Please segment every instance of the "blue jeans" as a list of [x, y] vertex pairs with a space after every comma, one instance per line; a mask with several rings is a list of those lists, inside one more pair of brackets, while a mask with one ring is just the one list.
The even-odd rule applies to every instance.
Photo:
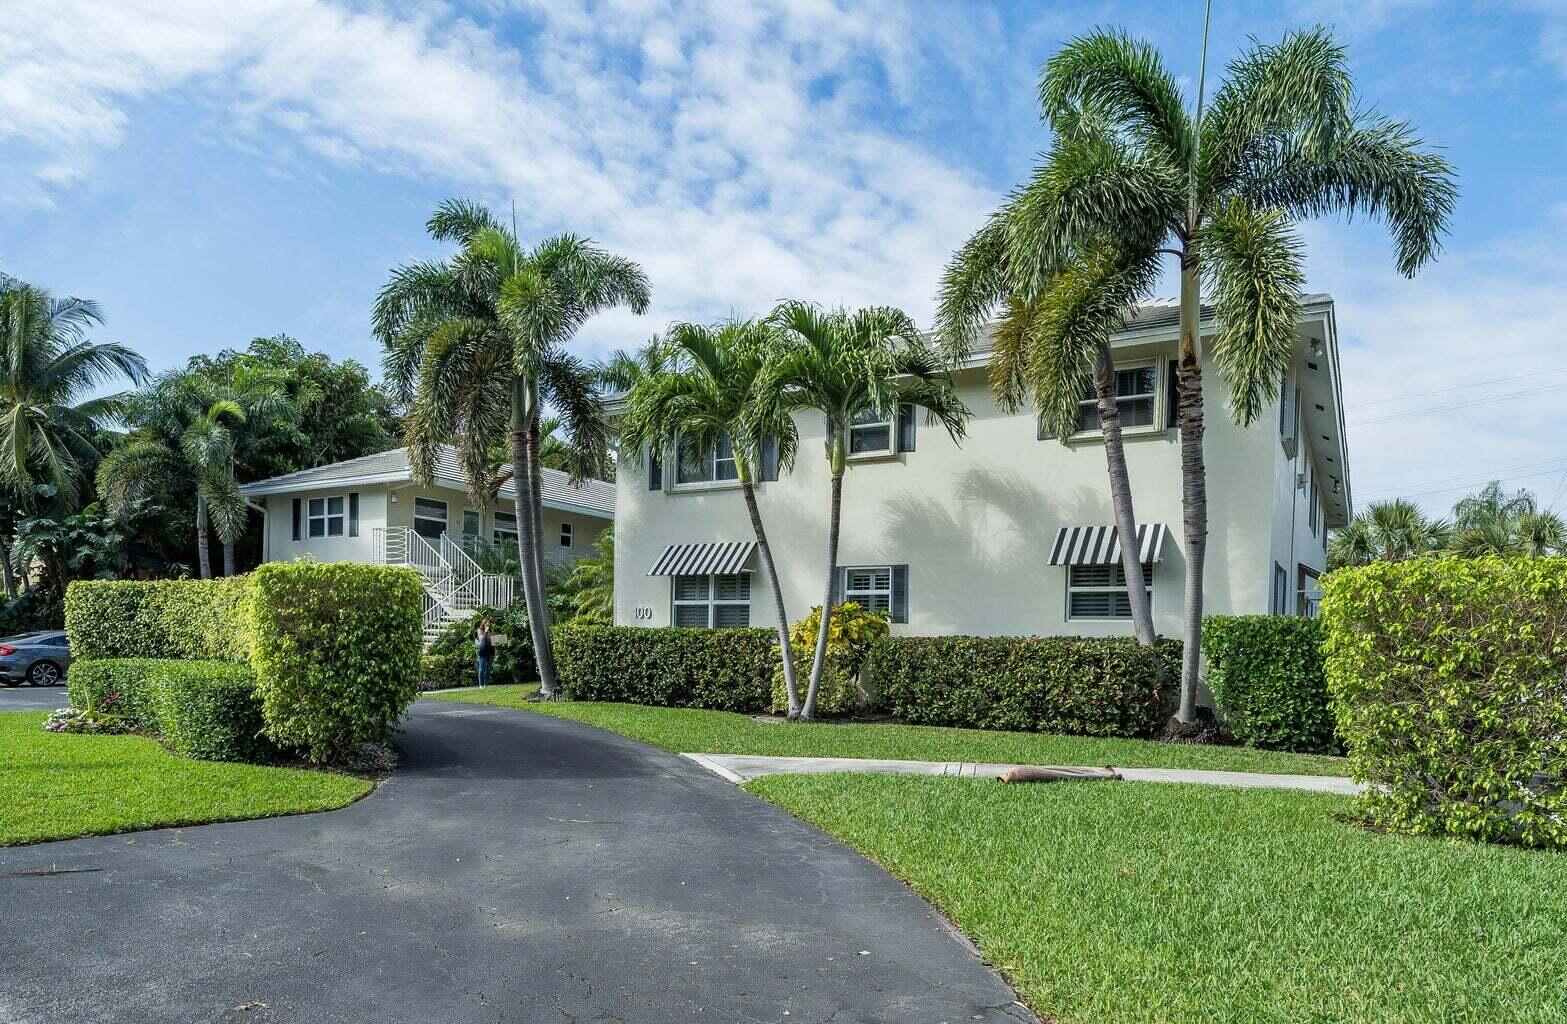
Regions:
[[494, 655], [480, 655], [477, 659], [477, 685], [482, 688], [490, 684]]

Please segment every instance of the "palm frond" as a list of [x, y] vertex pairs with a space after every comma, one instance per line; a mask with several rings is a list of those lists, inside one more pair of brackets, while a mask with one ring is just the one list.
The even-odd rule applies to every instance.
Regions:
[[1010, 293], [1006, 261], [1009, 234], [1004, 211], [993, 214], [983, 227], [968, 239], [949, 261], [940, 283], [933, 333], [935, 341], [952, 363], [968, 358], [979, 342], [983, 328], [998, 305], [1002, 304]]
[[1099, 30], [1071, 41], [1045, 64], [1039, 81], [1039, 100], [1042, 113], [1059, 135], [1070, 135], [1079, 122], [1080, 112], [1086, 109], [1151, 150], [1158, 150], [1164, 163], [1178, 167], [1189, 167], [1193, 134], [1182, 94], [1158, 52], [1149, 44], [1117, 31]]

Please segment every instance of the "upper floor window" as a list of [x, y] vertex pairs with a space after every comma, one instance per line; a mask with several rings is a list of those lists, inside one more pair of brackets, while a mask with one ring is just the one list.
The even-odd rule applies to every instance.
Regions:
[[883, 416], [872, 410], [863, 410], [852, 419], [849, 434], [849, 454], [866, 454], [892, 451], [893, 436], [893, 420], [891, 416]]
[[514, 512], [506, 512], [496, 511], [492, 517], [492, 539], [498, 545], [516, 545], [518, 541], [517, 521]]
[[699, 628], [736, 628], [750, 626], [750, 573], [678, 576], [672, 578], [673, 624], [678, 627]]
[[[1107, 565], [1074, 565], [1069, 567], [1067, 591], [1067, 618], [1074, 620], [1082, 619], [1099, 620], [1128, 620], [1132, 617], [1128, 583], [1124, 568], [1120, 562]], [[1142, 567], [1146, 591], [1151, 605], [1153, 594], [1151, 581], [1153, 569], [1152, 563], [1145, 563]]]
[[676, 484], [730, 481], [737, 480], [738, 476], [734, 452], [729, 437], [721, 434], [715, 444], [702, 451], [697, 451], [693, 445], [681, 444], [676, 474]]
[[345, 532], [346, 514], [346, 496], [333, 496], [322, 498], [310, 498], [308, 504], [308, 536], [312, 538], [342, 536]]
[[[1158, 369], [1156, 363], [1120, 369], [1115, 370], [1115, 395], [1122, 428], [1154, 426], [1155, 422], [1155, 409], [1157, 393]], [[1084, 398], [1080, 401], [1078, 431], [1083, 432], [1098, 432], [1100, 428], [1097, 391], [1091, 383]]]
[[448, 529], [448, 505], [444, 500], [416, 496], [414, 502], [413, 523], [414, 529], [418, 534], [432, 539], [437, 538]]

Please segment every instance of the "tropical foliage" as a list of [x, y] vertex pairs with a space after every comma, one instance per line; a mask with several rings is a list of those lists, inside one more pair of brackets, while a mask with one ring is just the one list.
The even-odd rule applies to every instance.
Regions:
[[570, 468], [573, 478], [599, 474], [607, 461], [607, 437], [594, 372], [564, 347], [591, 316], [622, 305], [642, 313], [649, 301], [649, 284], [640, 267], [575, 235], [561, 234], [529, 247], [485, 209], [465, 200], [442, 203], [426, 225], [433, 240], [457, 243], [458, 252], [446, 261], [420, 261], [397, 268], [377, 300], [372, 323], [386, 350], [384, 366], [396, 394], [408, 404], [406, 434], [416, 478], [430, 481], [437, 445], [454, 441], [473, 501], [487, 506], [495, 493], [489, 448], [496, 436], [509, 436], [523, 586], [544, 697], [555, 698], [559, 691], [550, 640], [542, 548], [540, 438], [545, 402], [557, 411], [572, 438]]
[[1331, 536], [1328, 543], [1329, 569], [1368, 564], [1379, 561], [1394, 562], [1428, 555], [1530, 557], [1567, 554], [1567, 524], [1556, 512], [1541, 508], [1537, 497], [1525, 488], [1508, 494], [1499, 481], [1493, 481], [1477, 492], [1457, 500], [1448, 519], [1430, 517], [1417, 505], [1404, 499], [1371, 503]]
[[[1056, 316], [1033, 317], [1045, 297], [1064, 289], [1088, 325], [1075, 334], [1088, 339], [1113, 330], [1130, 302], [1145, 297], [1167, 254], [1179, 257], [1181, 289], [1177, 403], [1182, 455], [1185, 644], [1179, 722], [1195, 722], [1207, 525], [1201, 376], [1216, 369], [1226, 386], [1230, 416], [1248, 426], [1275, 402], [1295, 345], [1304, 254], [1293, 221], [1330, 214], [1383, 219], [1392, 230], [1399, 272], [1411, 276], [1436, 255], [1457, 195], [1447, 160], [1429, 151], [1410, 127], [1362, 104], [1355, 93], [1344, 50], [1324, 28], [1289, 33], [1279, 44], [1255, 43], [1231, 64], [1209, 107], [1192, 107], [1154, 47], [1118, 32], [1098, 31], [1074, 40], [1048, 61], [1040, 76], [1038, 101], [1056, 143], [1034, 174], [956, 255], [943, 286], [936, 332], [951, 356], [965, 355], [976, 346], [983, 321], [1004, 304], [1004, 327], [1037, 341], [1013, 346], [994, 372], [1023, 381], [1025, 373], [1069, 384], [1032, 397], [1054, 398], [1045, 415], [1084, 392], [1097, 351], [1092, 345], [1052, 346], [1051, 337], [1067, 336]], [[1209, 344], [1199, 345], [1200, 292], [1207, 285], [1217, 329]]]
[[[896, 422], [901, 406], [925, 411], [928, 420], [941, 424], [955, 441], [963, 438], [970, 412], [962, 402], [942, 361], [925, 343], [911, 319], [903, 311], [887, 307], [826, 310], [800, 301], [782, 302], [769, 317], [769, 325], [783, 336], [784, 344], [767, 363], [757, 381], [751, 414], [760, 424], [778, 424], [798, 411], [814, 410], [824, 415], [827, 429], [824, 452], [831, 477], [823, 607], [831, 607], [838, 566], [838, 546], [844, 475], [849, 470], [848, 441], [855, 419], [867, 415]], [[818, 629], [808, 686], [800, 707], [800, 719], [812, 720], [827, 653], [829, 615]]]

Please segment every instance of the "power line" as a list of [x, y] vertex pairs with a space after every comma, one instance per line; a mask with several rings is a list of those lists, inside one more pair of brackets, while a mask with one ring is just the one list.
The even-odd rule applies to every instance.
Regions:
[[1557, 472], [1558, 466], [1530, 473], [1498, 475], [1490, 474], [1470, 479], [1466, 482], [1417, 492], [1378, 492], [1384, 495], [1395, 494], [1399, 497], [1418, 497], [1435, 494], [1448, 493], [1483, 486], [1493, 480], [1502, 480], [1511, 481], [1551, 475]]
[[[1481, 473], [1477, 471], [1443, 478], [1437, 478], [1424, 481], [1412, 482], [1398, 487], [1386, 488], [1371, 492], [1374, 495], [1400, 493], [1410, 488], [1427, 486], [1455, 481], [1470, 480]], [[1489, 471], [1489, 478], [1498, 478], [1510, 472], [1549, 466], [1553, 467], [1546, 472], [1555, 472], [1567, 458], [1563, 456], [1531, 463], [1495, 468]]]
[[1567, 381], [1557, 384], [1485, 398], [1437, 406], [1357, 420], [1348, 421], [1348, 426], [1359, 426], [1453, 410], [1480, 406], [1525, 397], [1557, 391], [1567, 388]]
[[1548, 375], [1556, 373], [1567, 372], [1567, 366], [1558, 368], [1463, 384], [1399, 396], [1357, 403], [1345, 407], [1347, 411], [1377, 405], [1402, 401], [1439, 394]]

